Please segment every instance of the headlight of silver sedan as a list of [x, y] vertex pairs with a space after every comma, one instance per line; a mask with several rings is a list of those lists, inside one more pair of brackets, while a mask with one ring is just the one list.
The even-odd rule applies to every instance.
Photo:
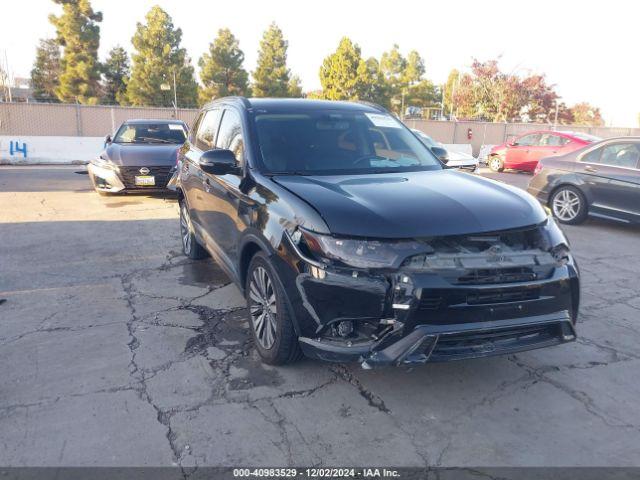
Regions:
[[101, 156], [98, 157], [91, 161], [91, 163], [97, 167], [104, 168], [112, 170], [116, 170], [117, 166], [112, 162], [101, 155]]

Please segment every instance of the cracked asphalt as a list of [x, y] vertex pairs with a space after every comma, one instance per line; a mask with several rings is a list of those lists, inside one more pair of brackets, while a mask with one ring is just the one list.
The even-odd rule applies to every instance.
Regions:
[[[357, 365], [329, 364], [306, 360], [291, 366], [275, 368], [261, 364], [252, 348], [242, 297], [212, 260], [192, 262], [180, 253], [176, 202], [170, 198], [133, 195], [103, 198], [94, 193], [80, 167], [0, 167], [0, 466], [179, 466], [186, 470], [199, 466], [623, 466], [640, 466], [640, 228], [592, 220], [583, 226], [566, 228], [583, 275], [582, 305], [578, 328], [579, 340], [572, 344], [503, 357], [419, 367], [364, 371]], [[498, 178], [522, 186], [529, 177], [508, 173]]]

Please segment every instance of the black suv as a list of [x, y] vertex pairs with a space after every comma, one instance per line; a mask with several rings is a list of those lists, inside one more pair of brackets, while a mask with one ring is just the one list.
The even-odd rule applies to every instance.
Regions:
[[384, 109], [372, 104], [284, 99], [248, 99], [220, 98], [202, 109], [182, 150], [177, 181], [183, 249], [194, 260], [210, 253], [246, 296], [255, 346], [265, 362], [276, 364], [290, 362], [302, 355], [330, 361], [360, 361], [363, 367], [419, 363], [495, 355], [554, 345], [574, 340], [579, 298], [579, 275], [566, 238], [542, 207], [527, 193], [501, 183], [446, 168], [412, 132]]

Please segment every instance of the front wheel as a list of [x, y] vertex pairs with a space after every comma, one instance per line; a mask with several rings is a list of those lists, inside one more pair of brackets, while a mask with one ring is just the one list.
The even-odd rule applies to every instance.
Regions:
[[191, 223], [190, 213], [185, 201], [183, 200], [179, 202], [180, 212], [180, 229], [183, 251], [186, 256], [195, 260], [205, 258], [207, 254], [206, 250], [200, 245], [194, 235], [192, 221]]
[[583, 222], [586, 218], [588, 214], [588, 209], [584, 195], [576, 188], [570, 186], [564, 186], [555, 191], [552, 196], [550, 203], [553, 214], [561, 223], [570, 224], [578, 224]]
[[290, 302], [276, 271], [267, 256], [260, 251], [251, 260], [248, 271], [245, 290], [251, 328], [256, 348], [260, 356], [265, 363], [275, 365], [280, 365], [294, 362], [302, 356], [292, 319]]
[[497, 156], [492, 156], [489, 160], [489, 167], [492, 171], [496, 172], [500, 172], [504, 171], [504, 163], [502, 159], [500, 157], [496, 155]]

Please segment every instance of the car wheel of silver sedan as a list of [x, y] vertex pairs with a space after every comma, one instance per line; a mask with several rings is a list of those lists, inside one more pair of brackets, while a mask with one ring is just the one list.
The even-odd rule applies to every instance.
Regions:
[[584, 196], [577, 188], [570, 186], [566, 186], [560, 188], [554, 192], [550, 204], [553, 214], [561, 223], [572, 224], [578, 224], [584, 221], [587, 215], [587, 206]]

